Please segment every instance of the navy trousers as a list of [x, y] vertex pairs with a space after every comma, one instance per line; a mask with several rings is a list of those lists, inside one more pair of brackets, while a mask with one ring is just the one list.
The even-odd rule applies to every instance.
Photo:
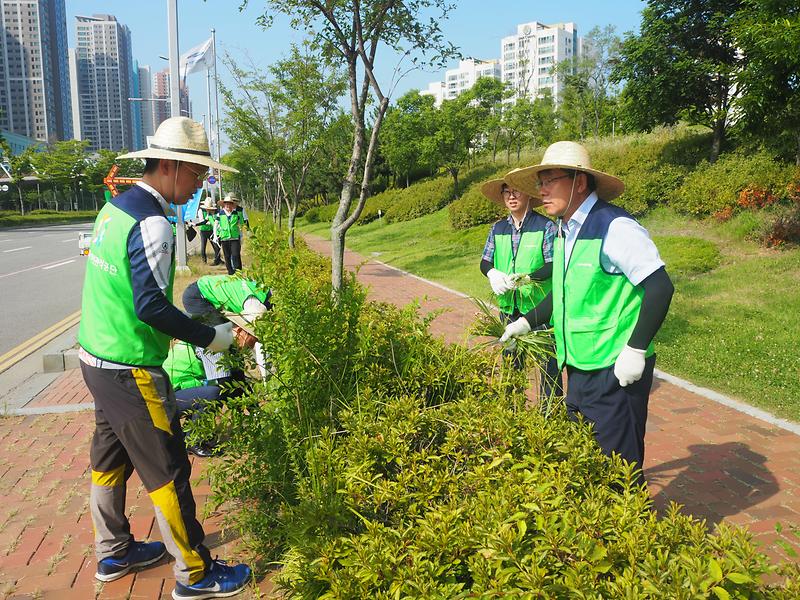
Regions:
[[567, 365], [568, 382], [567, 386], [566, 405], [569, 416], [573, 419], [577, 419], [579, 414], [594, 425], [594, 434], [599, 446], [607, 456], [615, 452], [630, 463], [635, 463], [639, 469], [643, 468], [645, 447], [644, 446], [649, 396], [652, 387], [655, 355], [646, 359], [643, 375], [638, 381], [623, 388], [614, 374], [613, 365], [603, 369], [586, 371]]

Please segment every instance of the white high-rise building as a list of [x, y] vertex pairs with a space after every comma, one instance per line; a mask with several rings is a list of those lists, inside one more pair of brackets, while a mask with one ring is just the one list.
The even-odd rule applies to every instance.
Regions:
[[553, 68], [562, 61], [580, 56], [582, 40], [578, 37], [576, 25], [572, 22], [547, 25], [535, 21], [518, 25], [516, 34], [502, 38], [501, 53], [502, 79], [515, 92], [513, 99], [525, 97], [532, 99], [541, 96], [545, 89], [549, 89], [554, 99], [559, 100], [562, 85], [558, 77], [553, 74]]
[[501, 68], [500, 61], [496, 59], [489, 60], [467, 59], [459, 61], [459, 68], [446, 71], [444, 82], [434, 82], [429, 85], [427, 90], [421, 92], [422, 94], [433, 95], [436, 99], [436, 105], [440, 106], [443, 100], [451, 100], [457, 97], [466, 90], [470, 89], [479, 78], [486, 77], [501, 79]]
[[557, 103], [562, 91], [562, 84], [552, 70], [559, 62], [581, 56], [582, 38], [578, 37], [576, 25], [572, 22], [547, 25], [533, 21], [517, 25], [515, 34], [501, 39], [500, 46], [500, 58], [489, 60], [461, 60], [458, 68], [446, 71], [444, 82], [433, 82], [421, 93], [434, 96], [438, 107], [443, 100], [451, 100], [470, 88], [481, 77], [491, 77], [504, 81], [514, 93], [509, 102], [522, 97], [533, 99], [542, 95], [545, 89], [549, 89]]
[[73, 121], [80, 124], [74, 128], [81, 135], [77, 138], [90, 141], [90, 150], [95, 151], [104, 148], [115, 150], [134, 148], [138, 146], [135, 140], [132, 117], [133, 108], [129, 99], [132, 89], [132, 71], [131, 40], [129, 28], [119, 23], [113, 15], [102, 14], [89, 17], [76, 15], [76, 46], [73, 60], [74, 78], [73, 90], [77, 90], [78, 102], [73, 104], [79, 111], [73, 114]]

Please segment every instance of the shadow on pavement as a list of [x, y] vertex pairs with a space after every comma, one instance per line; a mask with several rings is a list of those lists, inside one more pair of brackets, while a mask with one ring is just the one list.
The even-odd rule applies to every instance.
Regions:
[[644, 472], [651, 489], [662, 487], [653, 496], [655, 507], [662, 513], [673, 501], [684, 506], [681, 512], [705, 519], [711, 529], [726, 517], [736, 515], [760, 504], [779, 491], [779, 484], [771, 471], [765, 466], [766, 457], [750, 449], [747, 444], [740, 442], [729, 442], [718, 444], [697, 444], [688, 446], [689, 456], [650, 467]]

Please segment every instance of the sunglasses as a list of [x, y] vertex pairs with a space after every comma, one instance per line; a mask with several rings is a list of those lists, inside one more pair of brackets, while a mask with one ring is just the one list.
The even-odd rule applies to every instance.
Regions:
[[184, 163], [185, 168], [195, 177], [195, 182], [201, 183], [205, 178], [208, 171], [207, 169], [204, 169], [199, 172], [197, 172], [190, 168]]

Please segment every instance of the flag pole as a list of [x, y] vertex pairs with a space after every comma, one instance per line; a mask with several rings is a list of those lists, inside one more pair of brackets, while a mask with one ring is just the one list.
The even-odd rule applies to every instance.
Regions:
[[[212, 39], [212, 43], [214, 59], [214, 72], [215, 94], [216, 115], [215, 119], [216, 135], [216, 149], [217, 155], [216, 160], [221, 161], [221, 149], [219, 127], [219, 89], [217, 71], [217, 62], [216, 41], [215, 28], [211, 28]], [[218, 174], [219, 195], [220, 199], [224, 197], [223, 192], [221, 170]]]
[[[207, 102], [208, 110], [207, 108], [208, 120], [208, 139], [210, 143], [212, 151], [212, 156], [216, 154], [213, 141], [213, 129], [214, 121], [212, 113], [211, 97], [210, 86], [211, 72], [207, 64], [206, 73]], [[206, 190], [211, 195], [212, 200], [216, 200], [213, 186], [207, 184], [207, 178], [206, 180]]]

